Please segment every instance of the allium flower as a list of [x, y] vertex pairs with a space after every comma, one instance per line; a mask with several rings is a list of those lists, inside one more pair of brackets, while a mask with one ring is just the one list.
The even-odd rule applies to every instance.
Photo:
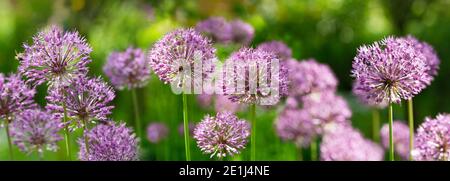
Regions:
[[339, 127], [335, 127], [335, 129], [328, 132], [324, 136], [321, 143], [320, 148], [320, 152], [321, 160], [326, 161], [379, 161], [383, 160], [384, 153], [382, 148], [378, 145], [364, 138], [361, 133], [354, 129], [348, 126], [341, 126]]
[[352, 114], [351, 110], [348, 105], [344, 98], [337, 95], [333, 92], [323, 92], [319, 93], [315, 93], [307, 95], [302, 98], [302, 102], [303, 106], [302, 111], [308, 112], [301, 118], [305, 120], [309, 120], [316, 125], [316, 132], [319, 134], [323, 134], [325, 130], [328, 126], [345, 125], [350, 125], [349, 120]]
[[235, 43], [246, 45], [248, 45], [253, 39], [255, 31], [253, 27], [249, 24], [244, 22], [241, 20], [235, 20], [231, 22], [230, 22], [232, 34], [232, 41]]
[[209, 37], [214, 41], [212, 42], [223, 43], [228, 43], [232, 38], [232, 28], [230, 24], [222, 17], [211, 17], [207, 19], [198, 23], [197, 24], [195, 28], [196, 31], [203, 33]]
[[291, 58], [292, 56], [292, 51], [287, 45], [280, 41], [268, 41], [270, 42], [265, 42], [260, 44], [257, 48], [258, 49], [269, 52], [272, 52], [276, 54], [281, 61], [287, 60]]
[[420, 93], [422, 89], [426, 87], [425, 83], [430, 81], [431, 77], [427, 72], [429, 68], [425, 61], [425, 56], [414, 47], [414, 43], [405, 39], [388, 37], [381, 42], [376, 42], [369, 46], [363, 46], [358, 49], [358, 53], [353, 62], [352, 76], [355, 77], [354, 90], [359, 91], [365, 96], [365, 99], [372, 104], [379, 104], [385, 102], [390, 102], [399, 103], [402, 99], [407, 100]]
[[239, 120], [236, 116], [231, 113], [227, 112], [217, 113], [216, 117], [207, 116], [199, 123], [194, 131], [194, 137], [197, 141], [198, 147], [206, 154], [211, 154], [211, 158], [215, 156], [222, 158], [227, 156], [231, 156], [235, 154], [239, 154], [240, 150], [244, 149], [248, 138], [250, 134], [250, 125], [244, 120]]
[[[189, 130], [190, 133], [188, 134], [192, 136], [194, 133], [194, 131], [196, 124], [194, 124], [194, 123], [190, 121], [188, 124]], [[178, 133], [182, 136], [184, 136], [184, 123], [180, 123], [178, 127]]]
[[33, 98], [35, 94], [35, 90], [28, 87], [25, 82], [21, 80], [20, 76], [16, 74], [12, 74], [8, 76], [4, 76], [4, 74], [0, 73], [0, 119], [8, 119], [11, 121], [13, 115], [21, 111], [32, 108], [36, 106], [34, 103]]
[[100, 124], [96, 126], [89, 131], [83, 136], [88, 136], [89, 153], [86, 152], [85, 138], [80, 138], [78, 141], [80, 148], [78, 155], [79, 159], [83, 161], [133, 161], [138, 160], [139, 155], [138, 152], [138, 140], [132, 130], [126, 127], [127, 126], [123, 123], [118, 124]]
[[414, 150], [412, 152], [413, 156], [415, 160], [426, 161], [450, 161], [450, 114], [441, 114], [434, 119], [426, 118], [424, 123], [418, 128], [415, 140]]
[[[200, 35], [199, 33], [192, 29], [178, 29], [166, 35], [154, 45], [148, 56], [150, 61], [150, 64], [154, 71], [164, 83], [174, 83], [179, 87], [183, 86], [184, 80], [190, 80], [195, 81], [196, 84], [204, 79], [209, 78], [210, 74], [214, 72], [214, 62], [216, 61], [215, 50], [212, 46], [211, 42], [206, 38]], [[194, 64], [202, 65], [202, 70], [201, 75], [193, 74], [194, 70]]]
[[307, 112], [302, 110], [297, 109], [285, 108], [278, 116], [275, 123], [276, 131], [278, 135], [284, 140], [291, 140], [296, 143], [298, 147], [307, 147], [309, 144], [311, 139], [317, 134], [315, 130], [316, 130], [316, 125], [312, 119], [309, 119], [309, 116]]
[[360, 86], [355, 84], [360, 84], [356, 81], [355, 80], [352, 90], [353, 94], [357, 97], [360, 102], [370, 107], [381, 109], [382, 109], [388, 106], [388, 104], [389, 104], [387, 100], [383, 100], [383, 101], [378, 103], [376, 102], [370, 101], [372, 100], [367, 99], [367, 95], [371, 93], [359, 89]]
[[61, 125], [59, 119], [47, 112], [36, 109], [28, 109], [30, 110], [25, 110], [16, 116], [11, 126], [11, 136], [14, 144], [18, 146], [22, 152], [30, 153], [36, 151], [42, 154], [44, 150], [56, 151], [58, 147], [57, 142], [63, 138], [57, 133], [61, 130]]
[[433, 79], [438, 73], [440, 61], [439, 58], [436, 53], [432, 46], [425, 42], [421, 42], [414, 37], [412, 36], [407, 36], [405, 41], [409, 41], [413, 43], [413, 45], [418, 52], [422, 53], [425, 57], [425, 62], [429, 68], [427, 72], [431, 77], [426, 83], [429, 85]]
[[79, 32], [65, 32], [57, 26], [53, 26], [40, 32], [35, 36], [33, 38], [33, 45], [24, 45], [25, 51], [19, 57], [20, 64], [19, 68], [19, 72], [29, 79], [27, 80], [35, 85], [43, 84], [42, 83], [47, 81], [51, 85], [67, 85], [69, 80], [80, 75], [84, 75], [87, 73], [88, 69], [86, 65], [91, 61], [89, 55], [92, 50], [84, 38], [80, 37]]
[[105, 121], [114, 107], [109, 105], [115, 96], [113, 89], [103, 81], [100, 77], [96, 78], [79, 77], [71, 80], [71, 86], [49, 89], [49, 93], [46, 98], [48, 102], [47, 108], [55, 113], [60, 117], [62, 117], [64, 112], [64, 104], [66, 107], [67, 114], [71, 121], [71, 125], [77, 128], [81, 126], [83, 121], [89, 122], [98, 121]]
[[[241, 103], [265, 105], [273, 105], [277, 103], [281, 97], [287, 95], [288, 90], [287, 69], [284, 65], [280, 63], [275, 54], [271, 52], [266, 52], [261, 50], [248, 48], [243, 48], [240, 50], [232, 54], [225, 64], [224, 71], [223, 90], [225, 95], [229, 96], [230, 100]], [[271, 67], [277, 62], [278, 62], [278, 66]]]
[[150, 77], [150, 65], [145, 55], [141, 49], [136, 48], [129, 48], [124, 52], [114, 52], [109, 55], [108, 61], [103, 68], [105, 75], [108, 76], [112, 83], [117, 89], [121, 90], [126, 87], [129, 89], [138, 88], [146, 85]]
[[152, 143], [157, 143], [168, 136], [169, 130], [165, 124], [163, 123], [151, 123], [147, 128], [147, 139]]
[[[399, 156], [406, 160], [409, 156], [409, 126], [404, 123], [400, 121], [394, 121], [393, 124], [393, 138], [394, 146], [395, 150]], [[381, 138], [384, 148], [389, 148], [389, 124], [384, 124], [381, 130]]]
[[335, 91], [338, 83], [337, 79], [330, 67], [324, 64], [320, 64], [313, 59], [304, 60], [299, 62], [299, 61], [293, 59], [287, 60], [287, 65], [289, 68], [290, 94], [290, 95], [301, 96], [314, 92], [331, 91]]

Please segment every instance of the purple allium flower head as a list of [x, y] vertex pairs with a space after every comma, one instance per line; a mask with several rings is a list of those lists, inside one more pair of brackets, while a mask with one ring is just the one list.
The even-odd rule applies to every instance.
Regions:
[[227, 22], [225, 18], [221, 17], [211, 17], [207, 19], [198, 23], [197, 24], [195, 28], [196, 31], [203, 33], [207, 36], [211, 38], [214, 42], [221, 43], [228, 43], [232, 38], [232, 29], [231, 25]]
[[139, 141], [131, 129], [126, 127], [127, 126], [123, 123], [115, 124], [100, 124], [96, 126], [83, 135], [88, 137], [89, 153], [86, 152], [85, 138], [79, 138], [78, 143], [80, 147], [80, 150], [78, 154], [79, 159], [83, 161], [133, 161], [138, 160], [139, 155], [138, 150], [138, 143]]
[[335, 91], [338, 83], [337, 79], [330, 67], [324, 64], [319, 63], [313, 59], [304, 60], [299, 62], [298, 60], [291, 59], [286, 62], [289, 68], [290, 91], [290, 95], [301, 96], [314, 92], [331, 91]]
[[[148, 56], [149, 58], [150, 64], [154, 71], [164, 83], [176, 83], [180, 88], [183, 84], [183, 80], [203, 81], [202, 80], [210, 77], [211, 73], [213, 73], [215, 68], [214, 64], [216, 60], [215, 51], [209, 39], [205, 38], [193, 29], [179, 29], [165, 35], [162, 39], [155, 43]], [[192, 72], [194, 72], [194, 64], [202, 65], [202, 75], [198, 75], [194, 74], [192, 78]]]
[[424, 123], [418, 128], [414, 143], [415, 143], [414, 148], [412, 154], [415, 160], [426, 161], [450, 161], [450, 114], [441, 114], [434, 119], [426, 118]]
[[303, 110], [297, 109], [285, 108], [278, 116], [275, 123], [276, 131], [279, 137], [285, 140], [291, 140], [296, 143], [298, 147], [306, 147], [309, 145], [311, 138], [316, 135], [316, 126], [312, 119], [309, 119], [309, 116], [307, 112]]
[[[287, 95], [288, 91], [287, 69], [285, 65], [281, 63], [273, 52], [266, 52], [261, 50], [248, 48], [243, 48], [232, 54], [225, 64], [224, 67], [223, 90], [225, 95], [229, 96], [230, 100], [241, 103], [254, 104], [259, 104], [272, 105], [277, 103], [281, 97]], [[278, 88], [278, 92], [274, 91]], [[273, 66], [275, 64], [278, 66]]]
[[[393, 124], [393, 136], [394, 146], [396, 153], [404, 159], [408, 159], [409, 155], [409, 126], [404, 123], [400, 121], [394, 121]], [[381, 140], [384, 147], [385, 148], [389, 148], [389, 124], [384, 124], [381, 130]]]
[[167, 126], [163, 123], [159, 123], [155, 122], [154, 123], [150, 123], [148, 127], [147, 128], [147, 139], [152, 143], [157, 143], [168, 136], [169, 130]]
[[351, 127], [347, 126], [338, 126], [328, 132], [324, 136], [321, 143], [320, 148], [320, 152], [321, 160], [326, 161], [379, 161], [383, 160], [384, 152], [382, 148], [378, 145], [363, 137], [360, 132]]
[[236, 116], [231, 113], [227, 112], [223, 112], [221, 113], [217, 113], [216, 117], [206, 116], [196, 127], [194, 131], [194, 137], [197, 141], [198, 147], [206, 154], [211, 154], [211, 158], [215, 156], [222, 158], [227, 156], [231, 156], [235, 154], [239, 154], [241, 149], [244, 149], [248, 138], [250, 134], [250, 125], [244, 120], [239, 120]]
[[418, 52], [422, 53], [425, 57], [425, 62], [429, 68], [427, 72], [431, 77], [430, 79], [425, 79], [428, 80], [427, 85], [431, 84], [431, 82], [438, 73], [440, 61], [438, 56], [432, 46], [425, 42], [421, 42], [414, 37], [410, 35], [406, 37], [406, 41], [411, 41]]
[[87, 64], [91, 61], [89, 55], [92, 50], [84, 38], [79, 36], [78, 32], [65, 32], [60, 28], [55, 25], [40, 32], [35, 36], [33, 38], [33, 45], [24, 45], [25, 51], [19, 57], [20, 64], [19, 68], [19, 72], [29, 79], [27, 80], [34, 85], [38, 85], [48, 81], [49, 85], [67, 85], [69, 80], [80, 75], [85, 75], [88, 71]]
[[250, 44], [250, 43], [253, 39], [255, 31], [253, 27], [249, 24], [238, 19], [231, 22], [230, 22], [232, 34], [232, 41], [235, 43], [246, 45]]
[[316, 126], [316, 130], [315, 130], [318, 134], [322, 134], [326, 131], [325, 129], [330, 126], [343, 125], [350, 125], [349, 120], [352, 114], [351, 110], [347, 103], [345, 99], [337, 95], [333, 92], [327, 92], [315, 93], [302, 97], [303, 111], [307, 112], [304, 117], [300, 118], [313, 122]]
[[291, 58], [292, 56], [292, 50], [284, 43], [280, 41], [268, 41], [270, 42], [265, 42], [260, 44], [257, 48], [258, 49], [260, 49], [264, 51], [271, 52], [275, 53], [281, 61], [287, 60]]
[[352, 76], [355, 78], [355, 81], [353, 90], [360, 91], [358, 94], [364, 95], [366, 100], [373, 105], [385, 102], [390, 102], [399, 103], [402, 99], [407, 100], [419, 93], [426, 87], [426, 82], [430, 81], [431, 77], [427, 72], [429, 68], [425, 61], [425, 56], [414, 47], [414, 43], [402, 38], [397, 38], [389, 37], [380, 42], [376, 42], [369, 46], [362, 46], [358, 49], [358, 53], [353, 62]]
[[0, 73], [0, 119], [9, 119], [11, 122], [12, 116], [15, 114], [26, 109], [34, 108], [36, 105], [33, 100], [35, 94], [35, 90], [28, 87], [23, 80], [21, 80], [20, 76], [16, 74], [12, 74], [8, 76], [3, 75], [5, 74]]
[[62, 117], [64, 112], [64, 104], [68, 115], [71, 121], [71, 128], [77, 128], [81, 126], [82, 121], [92, 122], [95, 121], [105, 121], [110, 113], [114, 106], [109, 105], [115, 96], [114, 89], [105, 83], [101, 77], [96, 78], [78, 77], [70, 81], [72, 85], [59, 88], [50, 88], [48, 96], [46, 98], [48, 102], [46, 108], [54, 112], [60, 117]]
[[42, 154], [44, 150], [56, 151], [58, 147], [57, 142], [63, 138], [58, 134], [61, 128], [61, 124], [59, 120], [53, 115], [47, 112], [36, 109], [29, 109], [25, 110], [17, 115], [12, 123], [11, 128], [11, 136], [14, 144], [18, 146], [22, 152], [30, 153], [34, 151], [37, 151]]
[[113, 86], [120, 90], [126, 87], [129, 89], [138, 88], [146, 85], [150, 77], [150, 65], [144, 53], [141, 49], [135, 48], [129, 48], [124, 52], [114, 52], [109, 55], [108, 61], [103, 68], [105, 75], [108, 76]]
[[[192, 123], [194, 122], [189, 122], [188, 126], [189, 128], [189, 133], [190, 131], [189, 135], [193, 136], [196, 125], [197, 124]], [[178, 127], [178, 133], [182, 136], [184, 136], [184, 124], [182, 123], [180, 123]]]

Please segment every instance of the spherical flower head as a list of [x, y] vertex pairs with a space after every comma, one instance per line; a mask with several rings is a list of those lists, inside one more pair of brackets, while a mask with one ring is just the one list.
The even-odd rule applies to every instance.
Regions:
[[79, 159], [83, 161], [137, 161], [139, 156], [138, 151], [138, 143], [139, 141], [131, 129], [126, 127], [125, 123], [120, 123], [116, 124], [112, 123], [110, 124], [100, 124], [96, 126], [83, 135], [88, 137], [88, 141], [89, 149], [89, 153], [86, 152], [86, 148], [85, 141], [84, 137], [79, 139], [78, 143], [80, 147], [80, 150], [78, 154]]
[[311, 118], [310, 120], [307, 112], [302, 110], [298, 109], [285, 108], [278, 116], [275, 123], [276, 132], [278, 136], [284, 140], [294, 141], [298, 147], [307, 147], [309, 144], [312, 137], [316, 136], [316, 125]]
[[207, 19], [196, 24], [195, 30], [202, 33], [211, 38], [213, 42], [220, 43], [228, 43], [232, 38], [232, 31], [230, 23], [229, 23], [222, 17], [211, 17]]
[[430, 81], [431, 76], [427, 73], [429, 68], [425, 61], [424, 55], [416, 50], [413, 43], [405, 39], [389, 37], [381, 42], [376, 42], [369, 46], [363, 46], [358, 49], [358, 53], [353, 62], [353, 66], [352, 75], [355, 79], [354, 90], [361, 91], [367, 101], [373, 104], [380, 104], [384, 102], [388, 102], [399, 103], [402, 99], [406, 100], [410, 99], [423, 90], [426, 86], [426, 82]]
[[144, 53], [141, 49], [135, 48], [129, 48], [124, 52], [114, 52], [109, 55], [107, 62], [103, 68], [105, 74], [110, 80], [113, 86], [121, 91], [125, 88], [131, 89], [138, 88], [142, 87], [146, 85], [150, 77], [150, 65]]
[[268, 41], [270, 42], [265, 42], [260, 44], [257, 48], [258, 49], [260, 49], [264, 51], [271, 52], [275, 53], [279, 58], [282, 61], [290, 59], [292, 56], [292, 50], [284, 43], [280, 41]]
[[329, 66], [319, 63], [315, 60], [311, 59], [300, 61], [292, 59], [287, 61], [287, 66], [289, 67], [290, 95], [301, 96], [314, 92], [331, 91], [335, 91], [337, 87], [338, 81], [335, 75]]
[[[394, 148], [397, 154], [406, 160], [409, 156], [409, 129], [408, 125], [407, 125], [401, 121], [394, 121], [393, 124], [393, 136]], [[389, 147], [389, 124], [384, 124], [381, 130], [381, 140], [384, 147], [384, 148], [388, 149]]]
[[254, 37], [255, 31], [253, 27], [249, 24], [241, 20], [237, 19], [230, 22], [232, 34], [232, 40], [234, 43], [246, 45], [250, 44]]
[[33, 100], [35, 94], [35, 90], [28, 87], [26, 83], [22, 80], [20, 76], [16, 74], [12, 74], [8, 76], [3, 75], [5, 74], [0, 73], [0, 119], [7, 119], [11, 120], [15, 114], [21, 111], [32, 108], [37, 107]]
[[279, 60], [273, 52], [266, 52], [261, 50], [248, 48], [243, 48], [231, 55], [231, 56], [224, 65], [223, 92], [234, 102], [249, 104], [268, 105], [273, 105], [277, 103], [281, 97], [287, 95], [288, 91], [287, 69], [285, 65], [280, 63]]
[[56, 26], [52, 26], [40, 32], [37, 35], [33, 37], [33, 44], [30, 45], [24, 44], [24, 52], [18, 56], [20, 61], [19, 72], [26, 77], [34, 85], [38, 85], [48, 81], [49, 85], [53, 85], [57, 86], [62, 85], [67, 85], [71, 79], [80, 75], [85, 75], [88, 71], [87, 64], [91, 61], [89, 55], [92, 50], [84, 38], [79, 35], [77, 31], [71, 32], [65, 32], [60, 28]]
[[328, 132], [323, 136], [322, 141], [320, 145], [320, 154], [321, 160], [326, 161], [379, 161], [383, 160], [384, 154], [383, 149], [378, 145], [366, 139], [362, 136], [360, 132], [348, 126], [338, 126]]
[[349, 119], [350, 119], [352, 114], [351, 110], [346, 101], [343, 97], [337, 95], [333, 92], [322, 92], [318, 93], [315, 93], [302, 97], [302, 110], [306, 112], [305, 116], [301, 117], [303, 119], [308, 120], [312, 122], [317, 126], [315, 131], [319, 134], [323, 134], [328, 126], [345, 125], [350, 125]]
[[[192, 29], [178, 29], [169, 33], [156, 43], [155, 43], [148, 56], [150, 64], [154, 71], [164, 83], [173, 83], [181, 88], [184, 84], [188, 84], [187, 80], [191, 80], [195, 84], [199, 84], [204, 79], [209, 78], [215, 69], [214, 64], [216, 60], [215, 54], [215, 50], [212, 45], [210, 40], [204, 37], [194, 30]], [[202, 67], [201, 75], [194, 74], [199, 71], [194, 71], [194, 63], [198, 67]]]
[[231, 156], [235, 154], [239, 154], [242, 149], [244, 149], [248, 138], [250, 134], [250, 125], [244, 120], [239, 120], [236, 116], [231, 113], [227, 112], [223, 112], [221, 113], [217, 113], [216, 117], [207, 116], [197, 125], [194, 131], [194, 138], [196, 139], [198, 147], [206, 154], [211, 154], [211, 158], [215, 156], [222, 158], [227, 156]]
[[44, 150], [56, 151], [58, 147], [57, 142], [63, 138], [58, 134], [61, 128], [61, 124], [59, 120], [53, 115], [45, 111], [40, 110], [36, 109], [29, 109], [25, 110], [16, 116], [11, 126], [11, 136], [14, 144], [18, 146], [20, 150], [26, 153], [30, 153], [34, 151], [38, 151], [41, 155]]
[[79, 128], [82, 125], [83, 121], [90, 122], [107, 120], [107, 116], [112, 113], [110, 111], [115, 107], [110, 105], [111, 101], [114, 99], [115, 95], [113, 88], [106, 84], [101, 77], [96, 78], [78, 77], [71, 81], [71, 86], [67, 86], [58, 88], [50, 88], [48, 95], [46, 98], [48, 102], [46, 108], [52, 111], [60, 117], [64, 117], [64, 106], [67, 112], [67, 116], [71, 119], [70, 125], [71, 129]]
[[433, 48], [432, 46], [425, 42], [421, 42], [414, 37], [410, 35], [406, 37], [406, 41], [411, 41], [416, 50], [417, 51], [423, 54], [425, 58], [425, 63], [426, 63], [428, 67], [428, 71], [427, 72], [431, 77], [430, 79], [426, 79], [426, 84], [430, 85], [432, 83], [431, 82], [438, 73], [440, 62], [439, 58], [436, 52]]
[[155, 122], [150, 124], [149, 125], [147, 128], [147, 139], [152, 143], [158, 143], [163, 139], [164, 139], [168, 136], [169, 130], [167, 126], [163, 123], [159, 123]]
[[414, 143], [415, 143], [412, 153], [414, 160], [425, 161], [450, 161], [450, 114], [441, 114], [434, 119], [426, 118], [424, 123], [418, 128]]

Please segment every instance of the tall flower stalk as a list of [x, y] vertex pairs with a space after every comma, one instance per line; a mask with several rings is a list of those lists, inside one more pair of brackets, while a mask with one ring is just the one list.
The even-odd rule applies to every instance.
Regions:
[[410, 152], [409, 156], [409, 160], [412, 160], [413, 158], [411, 151], [414, 147], [414, 121], [413, 104], [413, 100], [412, 98], [408, 100], [408, 115], [409, 133], [409, 148]]
[[69, 123], [67, 115], [67, 110], [66, 105], [63, 101], [63, 116], [64, 132], [64, 136], [66, 152], [66, 156], [69, 161], [72, 159], [71, 148], [71, 141], [70, 136]]
[[318, 146], [317, 139], [315, 138], [313, 138], [310, 145], [310, 157], [311, 161], [317, 161], [317, 152]]
[[255, 161], [256, 159], [256, 104], [252, 104], [250, 107], [250, 111], [251, 129], [251, 161]]
[[388, 110], [389, 129], [389, 159], [390, 161], [394, 161], [394, 152], [393, 129], [393, 107], [392, 103], [389, 103]]
[[131, 90], [131, 91], [133, 103], [134, 114], [135, 122], [136, 132], [139, 138], [142, 138], [142, 125], [140, 117], [139, 105], [137, 97], [137, 94], [135, 89]]
[[190, 139], [189, 132], [190, 134], [189, 127], [189, 123], [187, 103], [187, 96], [184, 92], [182, 95], [183, 113], [183, 120], [184, 134], [185, 150], [186, 160], [189, 161], [191, 160], [190, 151], [190, 142], [189, 137]]
[[8, 147], [9, 152], [9, 156], [11, 160], [14, 160], [12, 145], [10, 133], [9, 128], [9, 124], [10, 122], [8, 118], [6, 118], [5, 123], [6, 121], [5, 125], [5, 129], [7, 137]]
[[373, 108], [372, 113], [372, 135], [373, 139], [375, 142], [379, 142], [380, 140], [380, 133], [379, 135], [380, 127], [380, 114], [378, 109], [377, 108]]

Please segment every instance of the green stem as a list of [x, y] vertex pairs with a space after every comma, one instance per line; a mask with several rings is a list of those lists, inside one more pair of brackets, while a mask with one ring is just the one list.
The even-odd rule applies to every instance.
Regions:
[[9, 156], [11, 160], [14, 160], [13, 154], [12, 145], [10, 134], [9, 127], [10, 119], [9, 121], [8, 115], [6, 115], [5, 124], [5, 128], [7, 136], [7, 139], [9, 151]]
[[311, 157], [311, 161], [317, 161], [317, 148], [318, 146], [316, 138], [313, 138], [311, 141], [310, 147]]
[[184, 129], [185, 147], [186, 161], [190, 161], [191, 159], [190, 154], [190, 150], [189, 133], [189, 126], [187, 102], [187, 96], [184, 92], [182, 96], [183, 104], [183, 113]]
[[138, 101], [137, 96], [136, 89], [134, 89], [131, 91], [132, 95], [134, 109], [135, 121], [136, 131], [139, 138], [142, 138], [142, 130], [140, 117], [139, 110]]
[[250, 107], [250, 111], [251, 129], [251, 161], [255, 161], [256, 159], [256, 104], [252, 104]]
[[372, 133], [373, 139], [375, 142], [379, 142], [380, 138], [380, 133], [379, 135], [380, 129], [380, 114], [378, 109], [374, 108], [372, 111]]
[[388, 114], [390, 115], [388, 116], [389, 122], [389, 159], [390, 161], [394, 161], [394, 152], [393, 135], [393, 106], [391, 102], [389, 104]]
[[66, 152], [66, 156], [69, 161], [71, 161], [71, 150], [70, 135], [69, 126], [67, 120], [67, 111], [65, 103], [63, 103], [64, 114], [63, 118], [63, 122], [65, 126], [64, 131], [65, 129], [64, 134], [65, 144]]
[[297, 155], [298, 153], [298, 159], [299, 161], [303, 161], [303, 149], [304, 148], [300, 147], [298, 149]]
[[90, 153], [89, 146], [89, 141], [87, 133], [88, 133], [87, 121], [86, 120], [82, 120], [83, 124], [83, 130], [85, 145], [87, 155], [88, 154]]
[[408, 100], [408, 113], [409, 131], [409, 151], [409, 160], [412, 160], [412, 157], [411, 150], [413, 150], [414, 145], [413, 141], [414, 137], [414, 122], [413, 105], [413, 100], [412, 98]]

